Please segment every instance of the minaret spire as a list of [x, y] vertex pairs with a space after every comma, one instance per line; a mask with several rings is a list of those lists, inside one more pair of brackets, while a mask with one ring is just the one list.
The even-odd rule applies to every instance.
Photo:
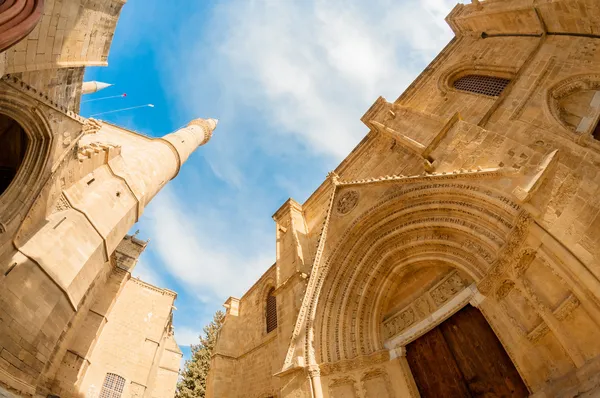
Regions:
[[208, 142], [212, 136], [214, 130], [218, 123], [218, 119], [194, 119], [185, 127], [163, 137], [163, 138], [174, 146], [178, 153], [180, 161], [180, 165], [186, 161], [194, 150]]
[[102, 82], [93, 81], [89, 81], [87, 82], [83, 82], [82, 85], [82, 94], [89, 94], [94, 93], [108, 87], [112, 86], [113, 84], [106, 83]]

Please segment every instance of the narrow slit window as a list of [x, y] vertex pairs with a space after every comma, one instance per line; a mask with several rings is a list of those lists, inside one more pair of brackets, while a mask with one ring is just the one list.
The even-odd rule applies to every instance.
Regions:
[[456, 80], [453, 85], [456, 89], [464, 91], [496, 97], [499, 96], [510, 82], [510, 80], [508, 79], [497, 77], [481, 75], [466, 75]]
[[266, 310], [266, 329], [267, 333], [269, 333], [277, 328], [277, 309], [276, 298], [273, 293], [274, 293], [273, 287], [269, 292], [267, 297]]
[[125, 383], [125, 379], [118, 375], [111, 373], [107, 373], [102, 388], [99, 398], [120, 398], [122, 394], [124, 387]]

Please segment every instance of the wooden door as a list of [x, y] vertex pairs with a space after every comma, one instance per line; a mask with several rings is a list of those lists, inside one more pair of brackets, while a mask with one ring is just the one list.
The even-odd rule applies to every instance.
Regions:
[[439, 326], [407, 346], [407, 359], [422, 398], [456, 397], [491, 398], [499, 397], [514, 398], [527, 397], [529, 393], [516, 369], [491, 328], [481, 313], [475, 307], [467, 306]]

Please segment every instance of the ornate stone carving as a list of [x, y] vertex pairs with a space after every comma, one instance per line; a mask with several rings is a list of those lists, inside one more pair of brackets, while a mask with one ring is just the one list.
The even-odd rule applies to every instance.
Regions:
[[409, 308], [406, 310], [401, 312], [385, 322], [386, 337], [390, 337], [400, 332], [408, 327], [413, 324], [416, 320], [416, 316], [413, 308]]
[[[378, 203], [366, 210], [337, 237], [340, 244], [325, 251], [327, 230], [332, 211], [337, 211], [337, 199], [346, 192], [344, 187], [339, 195], [332, 195], [321, 233], [316, 230], [318, 244], [304, 302], [301, 307], [285, 363], [290, 363], [294, 353], [308, 355], [308, 359], [317, 361], [312, 355], [311, 347], [315, 344], [321, 362], [333, 362], [340, 359], [367, 354], [379, 349], [372, 333], [376, 329], [363, 326], [369, 324], [368, 318], [376, 315], [372, 297], [381, 278], [380, 274], [388, 271], [379, 266], [367, 267], [363, 262], [378, 264], [386, 259], [384, 249], [376, 247], [375, 243], [398, 238], [391, 249], [400, 258], [417, 255], [421, 252], [440, 257], [451, 256], [464, 259], [464, 267], [475, 275], [486, 275], [490, 268], [474, 250], [466, 250], [462, 245], [463, 240], [455, 241], [453, 232], [463, 233], [469, 229], [475, 235], [486, 239], [471, 239], [494, 256], [494, 251], [499, 249], [502, 255], [508, 246], [510, 255], [514, 255], [522, 243], [528, 222], [522, 222], [523, 214], [521, 206], [500, 192], [472, 184], [473, 179], [497, 178], [508, 173], [504, 170], [457, 173], [458, 174], [383, 178], [382, 181], [364, 181], [370, 183], [397, 185], [394, 190], [389, 190]], [[379, 233], [375, 232], [364, 240], [351, 234], [355, 226], [380, 212], [401, 211], [404, 215], [393, 223], [393, 227]], [[452, 216], [438, 215], [411, 217], [409, 213], [421, 211], [419, 206], [428, 205], [433, 199], [457, 202], [452, 207]], [[373, 248], [367, 259], [364, 250], [346, 250], [346, 242], [360, 242], [361, 246]], [[441, 236], [450, 236], [448, 243], [436, 238], [414, 239], [416, 235], [431, 235], [432, 231], [439, 231]], [[348, 296], [360, 289], [360, 300], [352, 300]], [[379, 329], [383, 336], [391, 332], [384, 324]], [[503, 261], [497, 271], [503, 270], [512, 263]], [[397, 210], [388, 209], [393, 203], [402, 204]], [[339, 323], [340, 317], [351, 317], [351, 321]], [[341, 182], [331, 192], [342, 187], [347, 183]], [[339, 302], [352, 304], [340, 309]], [[477, 222], [484, 216], [489, 223]], [[482, 201], [495, 204], [488, 207], [483, 205]], [[335, 341], [340, 343], [331, 345], [326, 341]], [[348, 283], [350, 275], [355, 282]], [[323, 307], [317, 308], [317, 303], [323, 303]], [[459, 196], [451, 197], [448, 193], [454, 193]], [[417, 314], [413, 307], [412, 313], [416, 318]]]
[[519, 261], [515, 262], [513, 268], [513, 273], [515, 277], [519, 277], [524, 274], [524, 273], [535, 258], [536, 252], [533, 248], [526, 248], [521, 251]]
[[432, 290], [430, 294], [433, 300], [437, 306], [443, 305], [448, 300], [453, 297], [465, 288], [465, 285], [462, 279], [458, 273], [454, 273]]
[[564, 320], [569, 319], [572, 315], [574, 310], [579, 307], [580, 301], [575, 296], [571, 294], [554, 312], [555, 317], [559, 320]]
[[414, 303], [414, 307], [416, 311], [420, 318], [422, 318], [426, 316], [432, 312], [432, 309], [430, 304], [426, 297], [420, 296], [422, 297], [417, 298]]
[[514, 282], [510, 280], [505, 280], [499, 287], [496, 292], [496, 296], [498, 300], [501, 300], [505, 298], [510, 292], [514, 287]]
[[485, 249], [478, 243], [472, 240], [468, 239], [463, 242], [463, 247], [473, 252], [474, 252], [481, 257], [489, 264], [491, 264], [493, 260], [493, 256], [490, 252]]
[[84, 135], [88, 134], [92, 134], [97, 133], [102, 127], [102, 123], [97, 120], [92, 118], [88, 118], [85, 122], [82, 127], [82, 132]]
[[393, 390], [391, 387], [389, 377], [387, 373], [383, 369], [379, 368], [375, 368], [368, 371], [364, 373], [361, 379], [363, 394], [364, 397], [386, 396], [390, 397], [394, 395]]
[[331, 381], [328, 387], [329, 389], [330, 395], [337, 396], [341, 396], [351, 398], [359, 397], [359, 393], [356, 381], [352, 378], [347, 376], [342, 378], [337, 378]]
[[358, 191], [351, 190], [343, 193], [339, 198], [336, 205], [336, 209], [338, 213], [343, 215], [348, 213], [354, 209], [358, 203], [359, 195]]
[[308, 367], [307, 372], [310, 378], [320, 377], [321, 373], [320, 369], [318, 365], [312, 365]]
[[529, 231], [529, 227], [533, 220], [530, 214], [525, 211], [521, 211], [515, 226], [509, 234], [506, 243], [499, 254], [496, 261], [492, 266], [487, 276], [478, 283], [478, 290], [484, 295], [489, 295], [493, 290], [501, 277], [510, 266], [520, 261], [521, 257], [527, 255], [528, 250], [520, 251], [518, 250], [523, 243]]
[[320, 365], [321, 372], [322, 376], [326, 376], [337, 373], [343, 373], [379, 364], [387, 361], [390, 359], [388, 350], [381, 350], [369, 355], [357, 357], [353, 359], [340, 361], [332, 363], [325, 363]]
[[386, 339], [395, 335], [401, 332], [418, 321], [425, 318], [430, 314], [438, 307], [442, 305], [457, 294], [466, 288], [465, 283], [457, 272], [452, 272], [430, 290], [419, 297], [412, 303], [388, 319], [384, 321], [384, 336]]
[[542, 322], [537, 326], [527, 335], [527, 339], [533, 343], [537, 342], [541, 338], [549, 332], [549, 329], [546, 323]]
[[71, 206], [67, 200], [64, 196], [65, 195], [61, 195], [58, 199], [58, 200], [52, 212], [53, 213], [55, 213], [66, 210], [71, 208]]

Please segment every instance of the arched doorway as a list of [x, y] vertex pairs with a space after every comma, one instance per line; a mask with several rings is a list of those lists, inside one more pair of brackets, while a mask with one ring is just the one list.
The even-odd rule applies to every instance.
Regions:
[[29, 143], [29, 139], [22, 126], [13, 119], [0, 113], [0, 196], [6, 191], [14, 179], [24, 159]]

